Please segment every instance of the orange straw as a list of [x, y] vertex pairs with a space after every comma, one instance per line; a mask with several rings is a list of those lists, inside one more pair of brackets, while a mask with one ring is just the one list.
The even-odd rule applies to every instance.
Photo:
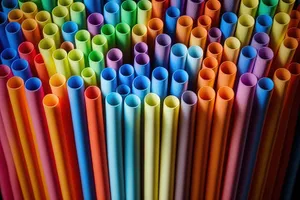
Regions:
[[294, 10], [292, 10], [290, 16], [291, 19], [290, 20], [288, 28], [289, 29], [293, 27], [298, 27], [300, 20], [300, 11]]
[[8, 14], [8, 18], [9, 22], [19, 22], [17, 23], [22, 24], [23, 20], [24, 20], [24, 16], [22, 11], [19, 9], [15, 9], [11, 10]]
[[215, 73], [216, 74], [218, 73], [218, 69], [219, 65], [217, 59], [213, 57], [207, 57], [203, 60], [202, 65], [202, 69], [204, 68], [208, 68], [213, 70]]
[[217, 0], [211, 0], [207, 1], [205, 5], [204, 14], [210, 17], [212, 20], [211, 26], [213, 27], [217, 27], [219, 25], [220, 11], [221, 7], [221, 3]]
[[216, 87], [217, 91], [220, 87], [225, 86], [227, 86], [231, 88], [233, 88], [235, 81], [237, 71], [237, 67], [236, 66], [233, 62], [229, 61], [225, 61], [220, 65], [219, 70]]
[[49, 94], [51, 91], [49, 83], [49, 77], [48, 72], [42, 57], [41, 54], [37, 54], [34, 58], [34, 62], [35, 68], [37, 72], [37, 74], [40, 79], [41, 80], [44, 91], [45, 94]]
[[152, 18], [158, 18], [163, 19], [164, 17], [164, 15], [168, 6], [169, 2], [169, 0], [152, 0]]
[[41, 35], [37, 22], [33, 19], [27, 19], [23, 21], [21, 26], [22, 28], [23, 33], [26, 40], [34, 44], [35, 47], [37, 47], [39, 42], [42, 38], [41, 39]]
[[214, 86], [215, 78], [216, 74], [215, 73], [212, 69], [208, 68], [204, 68], [200, 70], [198, 74], [197, 90], [199, 90], [201, 87], [208, 86], [213, 88]]
[[148, 44], [150, 51], [152, 48], [152, 50], [154, 49], [154, 45], [155, 41], [157, 35], [161, 34], [163, 32], [163, 28], [164, 24], [162, 20], [158, 18], [153, 18], [148, 21], [147, 30], [147, 38]]
[[181, 43], [182, 43], [187, 46], [188, 46], [191, 32], [193, 25], [193, 19], [189, 16], [185, 15], [180, 17], [179, 17], [177, 21], [176, 28], [176, 42]]
[[206, 29], [200, 26], [199, 26], [192, 29], [190, 37], [189, 46], [191, 46], [195, 45], [200, 46], [204, 51], [206, 47], [207, 34], [208, 34]]
[[207, 48], [207, 52], [206, 57], [212, 57], [216, 58], [219, 64], [221, 63], [222, 56], [223, 50], [223, 48], [221, 44], [217, 42], [213, 42], [209, 44]]
[[202, 27], [206, 29], [208, 31], [210, 30], [212, 22], [212, 19], [207, 15], [201, 15], [198, 19], [197, 21], [197, 25]]

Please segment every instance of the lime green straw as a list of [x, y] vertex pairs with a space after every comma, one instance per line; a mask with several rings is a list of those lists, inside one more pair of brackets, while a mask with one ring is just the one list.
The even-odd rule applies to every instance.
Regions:
[[109, 24], [106, 24], [102, 26], [101, 30], [101, 34], [106, 37], [108, 46], [108, 49], [110, 49], [116, 46], [116, 42], [115, 29], [113, 25]]
[[84, 68], [81, 73], [81, 77], [83, 78], [85, 85], [86, 88], [90, 86], [95, 86], [97, 85], [96, 76], [96, 75], [93, 69], [89, 67], [88, 68]]
[[257, 16], [264, 14], [269, 15], [273, 18], [275, 14], [276, 9], [278, 4], [278, 0], [260, 0], [259, 7], [258, 6]]
[[55, 50], [56, 49], [54, 40], [50, 38], [45, 38], [41, 40], [38, 45], [39, 49], [40, 52], [43, 58], [44, 62], [46, 66], [49, 77], [50, 77], [56, 73], [56, 70], [52, 56], [52, 55]]
[[54, 40], [56, 48], [59, 48], [61, 44], [61, 36], [59, 28], [56, 24], [52, 23], [48, 23], [43, 29], [43, 34], [44, 38], [50, 38]]
[[124, 23], [118, 23], [116, 27], [116, 41], [118, 48], [123, 52], [124, 58], [123, 56], [125, 63], [126, 63], [130, 61], [131, 43], [131, 34], [130, 27], [128, 24]]
[[102, 70], [105, 68], [105, 61], [103, 53], [102, 53], [98, 51], [94, 50], [89, 55], [89, 65], [94, 71], [96, 73], [97, 85], [100, 86], [100, 78]]
[[36, 14], [35, 19], [37, 22], [41, 31], [41, 33], [43, 29], [46, 24], [51, 23], [52, 23], [52, 19], [50, 14], [49, 12], [44, 10], [45, 11], [40, 11]]
[[52, 55], [56, 68], [57, 72], [65, 76], [67, 80], [71, 75], [71, 73], [68, 59], [67, 54], [67, 52], [63, 49], [58, 49], [54, 51]]
[[77, 49], [72, 49], [68, 54], [68, 58], [70, 67], [71, 75], [76, 75], [80, 76], [81, 74], [81, 72], [85, 67], [84, 55], [81, 50]]
[[142, 0], [138, 2], [137, 7], [138, 7], [137, 12], [137, 23], [139, 24], [143, 24], [147, 27], [148, 22], [151, 18], [152, 14], [152, 3], [150, 1], [146, 0]]
[[76, 48], [82, 51], [84, 55], [84, 59], [87, 61], [89, 53], [91, 52], [91, 38], [90, 33], [86, 30], [79, 30], [75, 35], [75, 42]]
[[137, 12], [137, 6], [135, 2], [136, 1], [129, 0], [125, 0], [121, 5], [121, 22], [126, 23], [131, 27], [132, 27], [136, 24]]
[[92, 50], [95, 50], [101, 52], [105, 56], [108, 50], [108, 43], [106, 37], [103, 35], [97, 34], [99, 35], [95, 35], [92, 39]]
[[52, 14], [53, 22], [59, 26], [61, 29], [61, 27], [65, 22], [70, 20], [69, 12], [67, 8], [63, 6], [57, 6], [52, 10]]
[[70, 7], [71, 22], [72, 21], [73, 21], [78, 24], [79, 31], [81, 29], [86, 29], [86, 12], [85, 5], [83, 3], [79, 2], [74, 2]]
[[63, 6], [67, 8], [69, 10], [70, 7], [73, 2], [73, 0], [58, 0], [58, 4], [59, 6]]

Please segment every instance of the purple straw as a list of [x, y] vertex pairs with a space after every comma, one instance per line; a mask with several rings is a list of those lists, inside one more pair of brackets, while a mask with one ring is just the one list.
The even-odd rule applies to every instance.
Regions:
[[251, 46], [252, 46], [258, 50], [263, 47], [267, 47], [269, 44], [270, 39], [268, 34], [263, 32], [259, 32], [255, 34], [254, 35], [251, 42]]
[[259, 79], [268, 75], [269, 71], [274, 55], [273, 50], [268, 47], [263, 47], [259, 49], [258, 52], [255, 64], [254, 64], [252, 73]]
[[122, 51], [117, 48], [113, 48], [109, 50], [106, 56], [106, 61], [107, 67], [108, 67], [115, 69], [117, 72], [118, 70], [123, 63], [123, 56]]
[[194, 21], [197, 20], [200, 15], [203, 15], [204, 11], [204, 9], [205, 1], [203, 0], [187, 0], [186, 10], [184, 11], [186, 11], [186, 15], [190, 16]]
[[102, 14], [98, 13], [93, 13], [89, 15], [87, 19], [87, 24], [88, 30], [92, 36], [94, 36], [100, 33], [100, 30], [104, 23], [104, 19]]
[[156, 37], [155, 44], [154, 59], [155, 65], [154, 67], [160, 66], [166, 68], [167, 70], [169, 63], [169, 56], [171, 47], [171, 43], [172, 41], [170, 36], [166, 34], [161, 34]]
[[208, 32], [208, 44], [213, 43], [211, 42], [216, 42], [220, 43], [221, 39], [222, 33], [219, 28], [215, 27], [211, 28]]
[[138, 42], [140, 43], [135, 44], [134, 49], [134, 57], [139, 54], [143, 53], [148, 54], [148, 46], [147, 44], [143, 42]]

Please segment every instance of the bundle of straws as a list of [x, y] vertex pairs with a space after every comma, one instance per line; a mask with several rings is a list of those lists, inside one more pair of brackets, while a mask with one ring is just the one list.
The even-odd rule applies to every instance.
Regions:
[[3, 199], [8, 200], [57, 200], [61, 199], [136, 200], [203, 200], [267, 200], [292, 199], [295, 191], [296, 177], [300, 170], [300, 132], [297, 123], [300, 101], [300, 1], [292, 0], [135, 0], [86, 0], [82, 2], [73, 0], [2, 0], [0, 16], [0, 129], [0, 186]]

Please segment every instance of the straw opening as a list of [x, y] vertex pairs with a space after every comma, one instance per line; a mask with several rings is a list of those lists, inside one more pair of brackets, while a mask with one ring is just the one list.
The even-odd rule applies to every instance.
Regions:
[[91, 68], [84, 68], [81, 73], [82, 76], [86, 78], [90, 78], [95, 75], [95, 73], [93, 69]]
[[6, 49], [2, 51], [1, 56], [2, 58], [6, 60], [10, 60], [16, 57], [17, 55], [17, 53], [14, 49], [10, 48], [6, 48]]
[[109, 60], [114, 61], [119, 61], [122, 57], [122, 53], [119, 49], [115, 48], [114, 48], [110, 50], [109, 51], [107, 54]]
[[10, 68], [8, 66], [4, 65], [0, 65], [0, 77], [3, 78], [7, 77], [11, 72]]
[[78, 26], [75, 22], [69, 21], [67, 22], [65, 22], [62, 27], [63, 32], [70, 33], [74, 33], [78, 30]]
[[66, 83], [66, 79], [65, 76], [62, 75], [57, 73], [50, 77], [49, 82], [51, 86], [56, 87], [60, 87]]
[[214, 38], [218, 38], [221, 37], [222, 34], [219, 28], [214, 27], [210, 29], [208, 33], [210, 37]]
[[122, 103], [122, 99], [121, 95], [115, 92], [113, 92], [111, 93], [106, 96], [106, 102], [112, 106], [117, 106], [121, 104]]
[[33, 19], [27, 19], [23, 21], [22, 25], [21, 25], [24, 30], [28, 31], [32, 31], [36, 29], [37, 27], [37, 22]]
[[188, 52], [189, 56], [196, 59], [202, 57], [203, 53], [203, 50], [198, 46], [191, 46], [190, 48], [189, 46]]
[[79, 41], [84, 42], [90, 40], [90, 33], [88, 31], [84, 30], [81, 30], [77, 32], [75, 36], [75, 38]]
[[103, 68], [101, 75], [103, 78], [104, 79], [108, 81], [111, 81], [115, 79], [116, 77], [116, 71], [114, 69], [110, 68], [105, 68], [104, 70]]
[[80, 2], [76, 2], [71, 5], [71, 10], [76, 12], [80, 12], [84, 11], [85, 7], [86, 6], [82, 3]]
[[269, 78], [263, 77], [265, 78], [261, 78], [258, 82], [259, 83], [257, 83], [260, 88], [267, 91], [271, 91], [274, 87], [274, 85], [273, 81]]
[[112, 35], [115, 31], [114, 25], [113, 27], [111, 24], [104, 24], [106, 25], [102, 26], [101, 31], [104, 35]]
[[53, 23], [48, 23], [43, 29], [44, 33], [47, 35], [52, 35], [56, 34], [59, 30], [57, 25]]
[[246, 7], [250, 8], [254, 8], [258, 5], [258, 1], [248, 0], [243, 0], [242, 2]]
[[58, 4], [62, 6], [68, 6], [72, 4], [73, 2], [73, 0], [58, 0]]
[[133, 86], [138, 90], [147, 90], [145, 89], [149, 88], [150, 84], [150, 80], [147, 77], [143, 76], [140, 76], [136, 77], [133, 81]]
[[226, 61], [222, 63], [220, 67], [221, 70], [224, 74], [231, 75], [237, 72], [235, 71], [237, 70], [235, 64], [233, 62], [229, 61]]
[[192, 18], [188, 16], [181, 16], [180, 18], [179, 16], [178, 22], [180, 25], [185, 27], [192, 26], [193, 22]]
[[97, 35], [93, 37], [92, 42], [97, 45], [101, 45], [100, 46], [105, 44], [106, 42], [107, 44], [107, 40], [105, 36], [101, 35]]
[[53, 58], [57, 60], [62, 60], [66, 58], [67, 56], [67, 52], [63, 49], [58, 49], [54, 51], [53, 54]]
[[237, 22], [237, 17], [234, 13], [228, 12], [227, 12], [223, 14], [223, 19], [226, 23], [233, 24]]
[[83, 59], [83, 54], [80, 50], [76, 49], [71, 50], [68, 54], [68, 58], [72, 60], [73, 61], [78, 61], [82, 59]]
[[34, 58], [34, 62], [38, 64], [43, 64], [44, 62], [43, 58], [41, 54], [37, 54]]
[[287, 38], [285, 39], [284, 39], [283, 43], [286, 48], [292, 49], [296, 49], [298, 46], [298, 41], [294, 38]]
[[139, 54], [135, 57], [135, 61], [140, 65], [144, 65], [148, 63], [149, 63], [150, 59], [148, 55], [146, 54]]
[[11, 68], [16, 71], [22, 71], [26, 70], [29, 66], [28, 61], [23, 59], [17, 59], [11, 64]]
[[62, 17], [66, 17], [68, 14], [68, 9], [66, 7], [62, 6], [56, 6], [52, 11], [52, 13], [54, 16], [62, 18]]
[[212, 88], [208, 86], [204, 86], [205, 87], [201, 87], [199, 90], [198, 94], [200, 98], [201, 99], [206, 101], [210, 101], [214, 99], [215, 97], [215, 92]]
[[174, 55], [178, 57], [182, 57], [186, 55], [187, 51], [187, 49], [185, 45], [178, 43], [174, 45], [173, 45], [171, 49], [171, 51]]
[[11, 10], [8, 14], [8, 18], [16, 21], [21, 19], [23, 16], [23, 12], [22, 11], [18, 9], [13, 9], [15, 10]]
[[129, 86], [128, 86], [124, 84], [120, 85], [119, 85], [116, 90], [116, 92], [122, 95], [123, 96], [124, 95], [128, 95], [130, 93], [130, 89]]
[[57, 96], [53, 94], [49, 94], [45, 96], [43, 100], [43, 104], [47, 107], [54, 107], [58, 105], [59, 104], [59, 100]]
[[39, 78], [33, 77], [31, 78], [29, 78], [25, 83], [25, 88], [30, 91], [36, 91], [41, 88], [42, 84], [41, 80]]
[[203, 38], [207, 36], [207, 30], [204, 28], [199, 26], [195, 28], [192, 30], [192, 35], [197, 38]]
[[300, 73], [300, 64], [295, 62], [294, 62], [290, 64], [288, 68], [291, 74], [295, 75], [299, 75]]
[[280, 24], [285, 25], [289, 23], [290, 22], [290, 18], [288, 14], [283, 12], [279, 12], [281, 13], [277, 13], [274, 18], [275, 21]]
[[[129, 106], [130, 107], [134, 108], [138, 107], [141, 103], [141, 101], [139, 97], [133, 94], [128, 95], [125, 99], [125, 104]], [[129, 88], [128, 85], [127, 87]]]
[[218, 62], [216, 58], [212, 57], [206, 57], [203, 61], [204, 66], [208, 68], [212, 69], [218, 66]]
[[240, 41], [236, 38], [234, 37], [230, 37], [225, 40], [225, 45], [231, 49], [236, 49], [240, 48]]
[[54, 43], [53, 39], [47, 38], [42, 39], [39, 43], [39, 47], [42, 49], [47, 50], [53, 47], [54, 45]]
[[2, 3], [3, 6], [7, 8], [15, 8], [17, 5], [17, 1], [7, 1], [3, 0]]
[[299, 42], [300, 38], [300, 29], [295, 27], [288, 29], [287, 34], [288, 37], [294, 38], [298, 40]]
[[18, 89], [22, 87], [24, 83], [23, 79], [19, 77], [15, 76], [13, 77], [11, 77], [7, 82], [7, 87], [11, 88], [12, 89]]
[[46, 11], [40, 11], [40, 13], [39, 11], [35, 17], [36, 20], [40, 22], [45, 22], [51, 18], [50, 14]]
[[214, 43], [209, 44], [208, 49], [208, 51], [212, 53], [213, 54], [218, 54], [222, 52], [223, 48], [221, 44], [216, 42], [212, 42]]
[[125, 11], [130, 12], [134, 11], [136, 8], [136, 3], [133, 1], [126, 0], [128, 1], [124, 1], [121, 5], [121, 6]]
[[215, 1], [214, 0], [210, 1], [207, 1], [206, 5], [208, 9], [215, 11], [219, 9], [220, 9], [221, 5], [219, 1]]
[[73, 89], [79, 89], [84, 86], [84, 83], [82, 78], [78, 76], [73, 76], [69, 78], [67, 82], [68, 86]]
[[137, 5], [139, 9], [146, 11], [152, 8], [152, 3], [151, 5], [150, 1], [146, 0], [143, 0], [139, 1]]
[[204, 80], [211, 80], [215, 78], [215, 74], [213, 70], [209, 68], [203, 68], [205, 69], [201, 69], [200, 72], [200, 77]]
[[94, 62], [98, 62], [102, 61], [104, 57], [102, 53], [97, 51], [92, 51], [89, 55], [89, 59]]
[[148, 48], [146, 43], [142, 42], [138, 42], [140, 43], [137, 43], [134, 47], [135, 50], [139, 53], [146, 53]]
[[283, 68], [280, 68], [275, 71], [275, 75], [279, 80], [286, 81], [290, 79], [291, 75], [289, 71], [287, 69]]
[[211, 18], [210, 17], [206, 15], [203, 15], [198, 18], [198, 23], [202, 25], [203, 26], [207, 26], [211, 24], [212, 22]]
[[268, 35], [267, 34], [263, 32], [258, 32], [260, 33], [256, 33], [254, 36], [254, 40], [258, 43], [264, 45], [268, 44], [270, 39]]
[[234, 92], [233, 91], [230, 87], [225, 86], [221, 87], [218, 91], [218, 96], [222, 99], [226, 101], [228, 101], [232, 99], [233, 99], [234, 95]]
[[107, 11], [109, 13], [114, 13], [118, 12], [119, 8], [119, 5], [116, 3], [112, 1], [108, 1], [110, 2], [106, 3], [104, 7], [105, 11]]
[[189, 105], [195, 105], [197, 102], [197, 97], [195, 93], [191, 91], [185, 91], [182, 95], [182, 97], [181, 97], [184, 102]]
[[160, 99], [158, 95], [154, 93], [150, 93], [146, 95], [144, 100], [146, 104], [152, 107], [157, 106], [160, 104]]
[[7, 24], [5, 28], [6, 28], [6, 31], [11, 33], [15, 33], [19, 31], [21, 27], [19, 23], [15, 22], [11, 22]]
[[246, 73], [244, 74], [240, 77], [240, 81], [246, 86], [250, 87], [254, 87], [257, 83], [257, 79], [255, 75], [250, 73]]
[[249, 27], [253, 26], [254, 24], [254, 18], [248, 14], [245, 14], [241, 16], [240, 15], [239, 22], [242, 26]]
[[149, 28], [153, 30], [157, 30], [157, 31], [162, 29], [163, 27], [163, 22], [158, 18], [151, 18], [153, 19], [149, 20], [148, 25]]
[[177, 98], [174, 96], [167, 96], [164, 101], [164, 104], [169, 108], [173, 109], [179, 106], [179, 102], [178, 98]]
[[119, 23], [116, 27], [117, 32], [121, 33], [122, 34], [126, 34], [130, 32], [130, 26], [128, 24], [124, 23]]
[[132, 31], [135, 35], [142, 36], [146, 34], [147, 30], [146, 26], [143, 24], [137, 24], [133, 27]]
[[266, 47], [262, 47], [264, 48], [259, 49], [258, 54], [259, 57], [263, 59], [268, 60], [272, 59], [274, 57], [274, 53], [273, 52], [270, 48]]
[[180, 70], [176, 70], [173, 74], [173, 79], [177, 82], [181, 84], [183, 84], [187, 82], [188, 80], [188, 75], [186, 71], [179, 69]]
[[37, 7], [35, 3], [31, 2], [26, 2], [21, 6], [21, 10], [25, 13], [29, 13], [27, 14], [32, 13], [37, 10]]
[[256, 18], [258, 19], [256, 19], [261, 26], [267, 27], [271, 26], [272, 22], [272, 18], [270, 16], [266, 15], [261, 15]]
[[119, 70], [120, 70], [120, 73], [124, 76], [130, 76], [134, 74], [134, 70], [132, 66], [129, 64], [125, 64], [121, 66]]
[[86, 20], [88, 20], [90, 24], [95, 25], [95, 26], [100, 25], [102, 24], [104, 19], [103, 20], [103, 16], [99, 13], [91, 13], [93, 14], [89, 15], [88, 19]]
[[256, 49], [254, 47], [250, 46], [247, 46], [243, 48], [241, 53], [242, 53], [243, 56], [249, 59], [252, 59], [256, 57], [257, 53]]
[[153, 77], [158, 80], [161, 81], [166, 80], [168, 77], [168, 72], [165, 68], [161, 67], [158, 67], [154, 69], [152, 73]]
[[87, 88], [85, 92], [85, 96], [89, 99], [94, 100], [99, 98], [101, 94], [101, 93], [100, 89], [96, 86], [91, 86]]

